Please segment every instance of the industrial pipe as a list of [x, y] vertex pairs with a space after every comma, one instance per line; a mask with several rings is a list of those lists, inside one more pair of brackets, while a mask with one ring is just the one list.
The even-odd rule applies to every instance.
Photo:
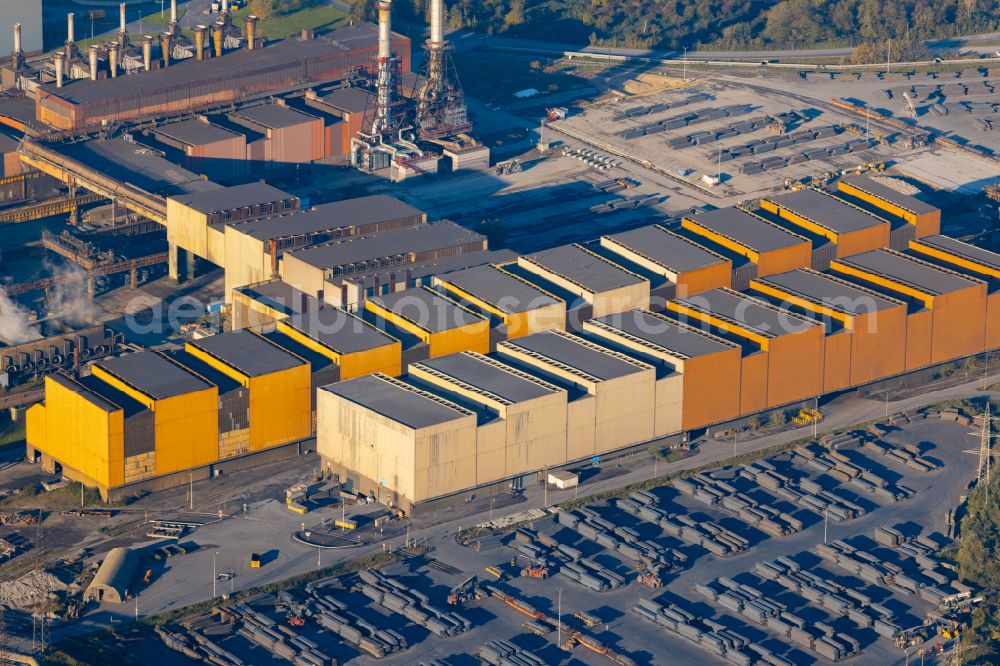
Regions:
[[56, 52], [53, 57], [56, 77], [56, 88], [63, 88], [64, 70], [64, 52]]
[[98, 78], [98, 47], [95, 45], [91, 45], [88, 50], [90, 73], [90, 79], [95, 82]]
[[255, 28], [258, 17], [254, 15], [249, 15], [246, 19], [245, 28], [247, 44], [247, 50], [254, 50], [255, 46], [256, 34]]
[[430, 35], [430, 42], [433, 44], [439, 44], [443, 43], [444, 39], [443, 33], [444, 29], [444, 5], [443, 0], [431, 0]]
[[216, 57], [221, 57], [223, 53], [223, 31], [224, 25], [222, 22], [218, 22], [212, 25], [212, 32], [215, 54]]
[[195, 48], [195, 55], [197, 60], [200, 61], [204, 59], [204, 43], [206, 26], [202, 25], [193, 27]]
[[109, 67], [111, 78], [116, 78], [117, 76], [119, 56], [119, 46], [117, 42], [112, 42], [108, 44]]
[[160, 39], [163, 63], [164, 68], [169, 67], [170, 63], [171, 40], [172, 36], [170, 32], [165, 32], [160, 35]]
[[143, 38], [143, 42], [142, 47], [144, 68], [147, 72], [151, 70], [152, 66], [152, 57], [151, 59], [153, 37], [149, 35], [145, 35]]
[[71, 12], [67, 14], [67, 43], [74, 43], [75, 39], [74, 18], [74, 13]]
[[392, 5], [391, 0], [378, 0], [377, 4], [379, 27], [378, 58], [385, 61], [391, 57], [391, 11]]
[[13, 48], [12, 53], [17, 56], [21, 51], [21, 23], [15, 23], [13, 27]]

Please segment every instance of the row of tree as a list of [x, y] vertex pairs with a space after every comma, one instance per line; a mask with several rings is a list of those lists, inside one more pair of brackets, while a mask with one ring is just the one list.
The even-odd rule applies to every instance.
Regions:
[[[765, 48], [791, 48], [821, 45], [854, 45], [897, 40], [901, 43], [917, 43], [921, 40], [990, 31], [1000, 28], [1000, 4], [995, 0], [477, 0], [447, 0], [447, 24], [452, 28], [469, 28], [490, 34], [505, 34], [536, 39], [626, 47], [668, 49], [706, 47], [734, 50]], [[415, 19], [426, 20], [427, 0], [397, 0], [395, 11]], [[356, 18], [371, 17], [373, 0], [354, 0]]]

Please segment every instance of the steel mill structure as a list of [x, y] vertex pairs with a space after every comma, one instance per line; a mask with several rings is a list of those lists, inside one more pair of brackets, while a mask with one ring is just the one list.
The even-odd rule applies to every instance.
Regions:
[[[46, 401], [27, 413], [31, 456], [114, 497], [187, 482], [189, 472], [200, 477], [298, 451], [313, 434], [324, 466], [362, 492], [414, 512], [433, 500], [458, 501], [476, 487], [501, 483], [518, 485], [541, 470], [570, 466], [654, 441], [733, 427], [756, 413], [811, 405], [814, 399], [1000, 348], [1000, 255], [939, 235], [939, 212], [866, 178], [850, 178], [836, 195], [813, 193], [770, 197], [756, 209], [728, 209], [689, 216], [672, 228], [655, 225], [524, 256], [490, 251], [482, 238], [386, 197], [371, 197], [300, 210], [294, 198], [272, 188], [253, 198], [223, 190], [169, 200], [176, 243], [217, 258], [226, 273], [237, 331], [189, 343], [183, 352], [143, 352], [97, 363], [90, 378], [59, 371], [46, 378]], [[153, 363], [159, 370], [135, 374]]]

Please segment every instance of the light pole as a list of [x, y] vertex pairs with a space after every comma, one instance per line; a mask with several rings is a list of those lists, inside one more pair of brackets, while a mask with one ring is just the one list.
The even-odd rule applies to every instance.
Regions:
[[687, 47], [684, 47], [683, 66], [683, 81], [687, 83], [686, 65], [687, 67], [687, 51], [688, 51]]
[[216, 596], [217, 580], [217, 567], [216, 569], [218, 551], [213, 551], [213, 572], [212, 576], [213, 596], [212, 594], [213, 600]]
[[813, 423], [812, 436], [815, 441], [817, 436], [818, 420], [818, 412], [819, 414], [818, 405], [818, 395], [815, 400], [815, 407], [814, 411], [817, 413], [813, 415]]
[[489, 517], [491, 524], [493, 520], [493, 514], [495, 501], [495, 497], [491, 496], [490, 501], [490, 515]]
[[828, 519], [829, 517], [828, 506], [824, 508], [824, 544], [826, 544], [828, 540]]

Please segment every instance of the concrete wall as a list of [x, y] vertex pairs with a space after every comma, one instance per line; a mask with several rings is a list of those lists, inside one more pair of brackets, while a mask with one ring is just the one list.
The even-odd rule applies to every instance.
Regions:
[[294, 253], [290, 254], [285, 253], [282, 257], [280, 271], [282, 280], [295, 288], [313, 297], [320, 298], [324, 293], [325, 271], [296, 257]]

